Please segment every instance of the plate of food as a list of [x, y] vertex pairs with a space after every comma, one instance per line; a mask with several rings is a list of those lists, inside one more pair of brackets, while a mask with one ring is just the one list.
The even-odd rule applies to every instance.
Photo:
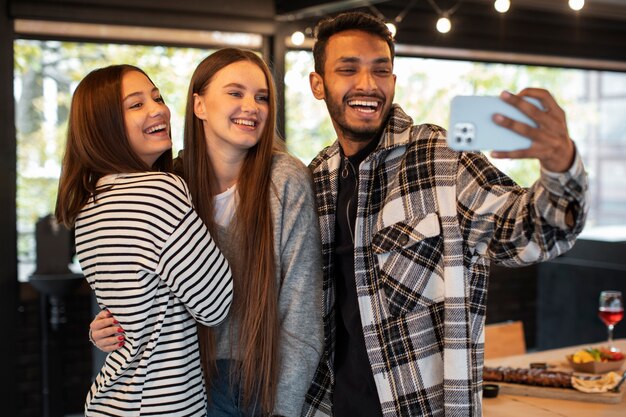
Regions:
[[[545, 398], [586, 402], [613, 404], [622, 403], [625, 389], [619, 389], [621, 375], [615, 372], [610, 372], [603, 375], [594, 375], [565, 371], [554, 370], [539, 368], [516, 368], [503, 366], [495, 367], [484, 366], [483, 377], [485, 384], [497, 384], [499, 394]], [[483, 389], [483, 397], [488, 396], [487, 390]]]
[[573, 387], [578, 390], [587, 393], [605, 393], [610, 391], [619, 392], [619, 389], [624, 378], [626, 378], [626, 373], [620, 375], [617, 373], [612, 371], [600, 376], [584, 376], [580, 375], [576, 376], [572, 376], [571, 382]]
[[613, 352], [606, 348], [589, 348], [587, 349], [580, 350], [571, 355], [567, 355], [567, 360], [574, 371], [579, 372], [598, 374], [601, 374], [621, 369], [624, 363], [624, 354], [620, 352]]

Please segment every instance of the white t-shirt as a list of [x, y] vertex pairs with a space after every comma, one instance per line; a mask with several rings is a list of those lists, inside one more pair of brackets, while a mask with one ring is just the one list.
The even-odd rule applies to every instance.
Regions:
[[217, 224], [222, 227], [228, 227], [234, 215], [237, 204], [237, 192], [236, 194], [237, 185], [235, 184], [223, 192], [215, 196], [214, 204], [215, 212], [214, 219]]

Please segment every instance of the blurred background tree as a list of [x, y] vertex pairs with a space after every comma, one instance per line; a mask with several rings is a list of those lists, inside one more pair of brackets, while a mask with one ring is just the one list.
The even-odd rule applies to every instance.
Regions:
[[[142, 68], [159, 88], [172, 112], [172, 129], [175, 153], [182, 148], [183, 121], [187, 87], [192, 72], [200, 61], [213, 51], [204, 49], [133, 45], [64, 42], [56, 41], [18, 40], [14, 43], [16, 128], [17, 136], [17, 211], [18, 253], [21, 267], [32, 268], [34, 253], [34, 225], [39, 218], [52, 212], [55, 204], [58, 180], [65, 143], [68, 114], [73, 90], [81, 79], [91, 71], [97, 68], [115, 64], [128, 63]], [[19, 271], [22, 278], [31, 271]]]

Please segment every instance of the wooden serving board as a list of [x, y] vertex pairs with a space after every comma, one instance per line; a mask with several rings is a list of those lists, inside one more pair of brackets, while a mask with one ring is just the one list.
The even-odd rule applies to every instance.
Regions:
[[585, 393], [575, 389], [555, 388], [508, 383], [485, 381], [482, 384], [497, 384], [499, 387], [499, 394], [557, 399], [587, 402], [593, 402], [611, 404], [617, 404], [622, 402], [626, 388], [622, 386], [620, 392], [616, 393], [609, 392], [605, 393]]

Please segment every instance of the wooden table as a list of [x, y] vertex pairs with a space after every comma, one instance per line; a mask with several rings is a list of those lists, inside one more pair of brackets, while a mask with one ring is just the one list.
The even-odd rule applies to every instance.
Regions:
[[[620, 404], [607, 404], [520, 396], [508, 395], [500, 395], [495, 398], [483, 398], [483, 417], [490, 417], [618, 417], [626, 417], [626, 397]], [[574, 352], [580, 348], [586, 348], [591, 345], [576, 346], [502, 358], [497, 358], [485, 361], [485, 366], [497, 366], [528, 367], [531, 362], [545, 362], [565, 368], [567, 367], [566, 355]], [[626, 339], [615, 340], [615, 344], [622, 352], [626, 352]], [[591, 346], [603, 345], [601, 341]], [[621, 390], [626, 390], [626, 381]], [[626, 365], [623, 365], [621, 372], [625, 371]]]

